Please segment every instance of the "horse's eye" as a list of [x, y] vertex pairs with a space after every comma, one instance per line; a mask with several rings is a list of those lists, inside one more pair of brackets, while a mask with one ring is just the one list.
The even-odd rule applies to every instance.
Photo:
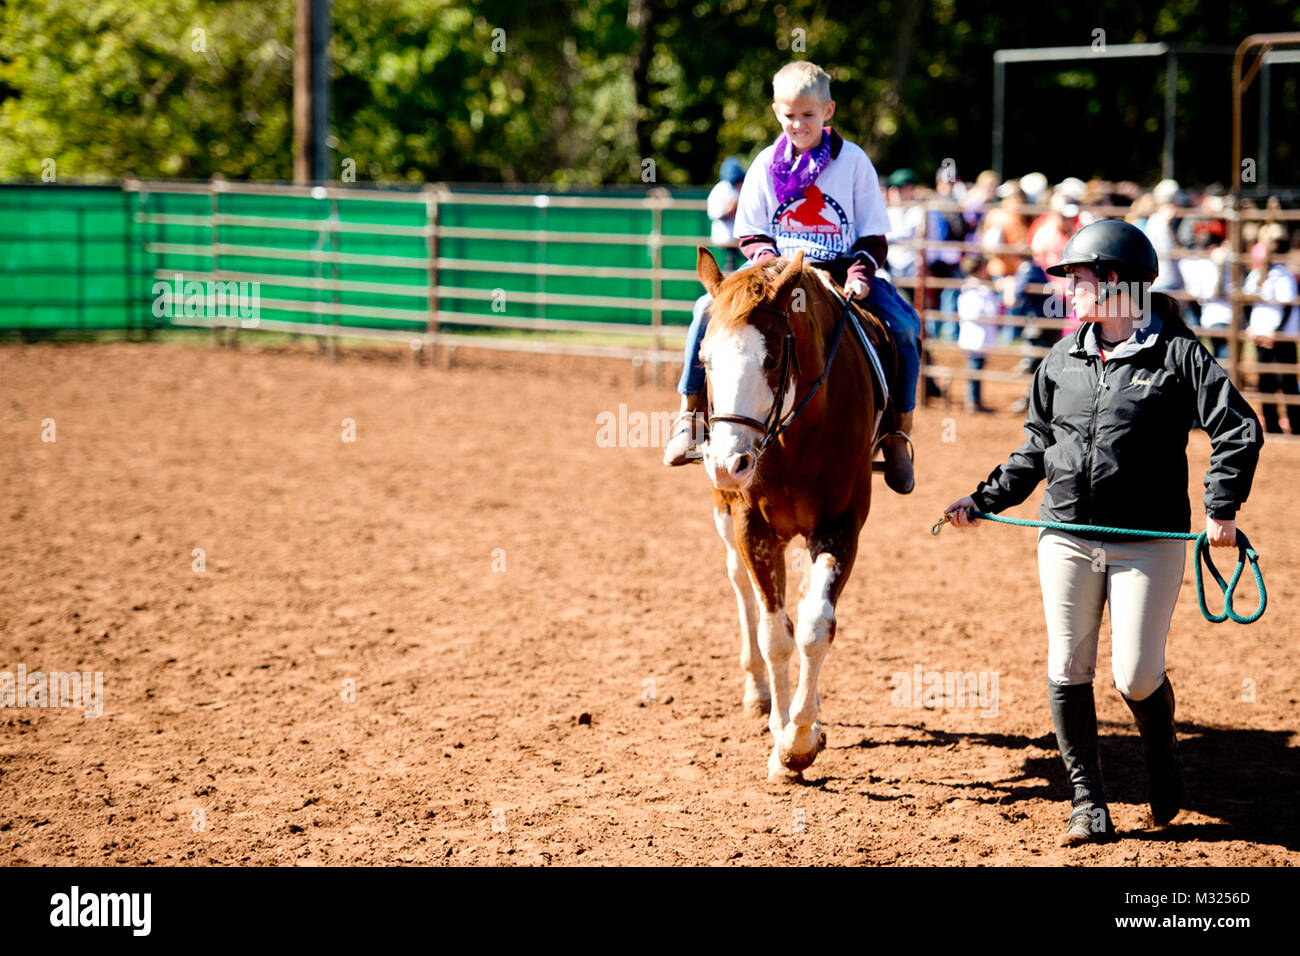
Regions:
[[770, 354], [764, 358], [763, 367], [766, 370], [770, 370], [776, 368], [777, 362], [776, 357]]

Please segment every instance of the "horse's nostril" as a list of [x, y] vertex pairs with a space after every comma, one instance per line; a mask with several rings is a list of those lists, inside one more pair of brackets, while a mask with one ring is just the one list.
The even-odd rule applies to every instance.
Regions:
[[737, 474], [746, 471], [750, 467], [751, 461], [749, 455], [742, 455], [738, 457], [735, 470]]

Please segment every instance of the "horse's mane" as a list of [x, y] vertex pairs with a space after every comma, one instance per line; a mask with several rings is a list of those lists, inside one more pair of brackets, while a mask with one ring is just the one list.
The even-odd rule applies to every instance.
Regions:
[[724, 279], [714, 298], [711, 322], [716, 322], [719, 328], [733, 328], [746, 324], [749, 314], [765, 299], [772, 283], [788, 263], [785, 258], [770, 259], [739, 271]]
[[[773, 282], [790, 261], [784, 258], [770, 259], [739, 271], [724, 279], [714, 298], [710, 322], [721, 328], [735, 328], [746, 324], [749, 315], [765, 298]], [[864, 327], [877, 346], [888, 345], [889, 341], [883, 321], [866, 307], [859, 307], [858, 312]], [[813, 267], [805, 265], [804, 275], [800, 282], [806, 293], [822, 295], [829, 291], [819, 277], [809, 275]]]

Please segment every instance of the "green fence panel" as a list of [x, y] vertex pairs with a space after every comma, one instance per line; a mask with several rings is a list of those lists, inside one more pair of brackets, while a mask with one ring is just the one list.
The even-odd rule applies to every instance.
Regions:
[[[128, 186], [0, 185], [0, 328], [86, 329], [185, 326], [188, 293], [191, 319], [213, 318], [206, 296], [215, 273], [257, 275], [257, 314], [261, 319], [372, 328], [423, 330], [430, 315], [426, 192], [413, 191], [397, 200], [357, 195], [358, 190], [319, 198], [296, 190], [247, 192], [239, 184], [134, 183]], [[438, 310], [475, 316], [589, 321], [652, 325], [654, 213], [646, 206], [623, 204], [615, 208], [517, 201], [533, 194], [492, 187], [459, 187], [437, 195], [439, 229], [484, 231], [521, 230], [537, 233], [524, 239], [484, 235], [439, 235], [438, 257], [476, 266], [438, 270]], [[664, 207], [659, 215], [662, 235], [696, 238], [707, 234], [708, 222], [700, 206], [703, 190], [675, 191], [673, 200], [695, 200], [694, 208]], [[661, 315], [666, 326], [688, 323], [691, 303], [701, 291], [697, 280], [665, 280], [659, 283], [658, 296], [681, 304]], [[691, 244], [661, 246], [661, 265], [670, 269], [694, 270], [696, 249]], [[592, 266], [644, 270], [646, 276], [592, 277]], [[553, 302], [556, 296], [618, 297], [626, 304]], [[599, 201], [611, 192], [550, 193]], [[335, 289], [334, 282], [372, 284], [386, 289]], [[370, 257], [359, 262], [329, 261], [335, 255]], [[531, 274], [531, 264], [551, 266], [552, 274]], [[573, 233], [599, 237], [598, 241], [577, 241]], [[397, 226], [405, 235], [376, 232]]]
[[131, 280], [129, 255], [134, 243], [126, 197], [117, 187], [78, 187], [50, 185], [0, 185], [0, 328], [53, 329], [98, 329], [123, 327], [128, 321]]

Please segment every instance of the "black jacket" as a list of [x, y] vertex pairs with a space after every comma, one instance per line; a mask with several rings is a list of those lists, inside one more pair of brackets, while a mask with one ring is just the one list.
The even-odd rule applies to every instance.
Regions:
[[1035, 373], [1025, 428], [1028, 440], [982, 484], [972, 497], [981, 511], [994, 514], [1025, 500], [1044, 477], [1048, 483], [1039, 516], [1041, 520], [1162, 531], [1189, 532], [1191, 515], [1188, 495], [1187, 435], [1193, 426], [1207, 431], [1213, 447], [1204, 500], [1206, 514], [1220, 520], [1232, 519], [1249, 494], [1264, 434], [1258, 420], [1219, 364], [1179, 321], [1162, 321], [1167, 308], [1159, 303], [1145, 326], [1103, 363], [1090, 323], [1056, 344]]

